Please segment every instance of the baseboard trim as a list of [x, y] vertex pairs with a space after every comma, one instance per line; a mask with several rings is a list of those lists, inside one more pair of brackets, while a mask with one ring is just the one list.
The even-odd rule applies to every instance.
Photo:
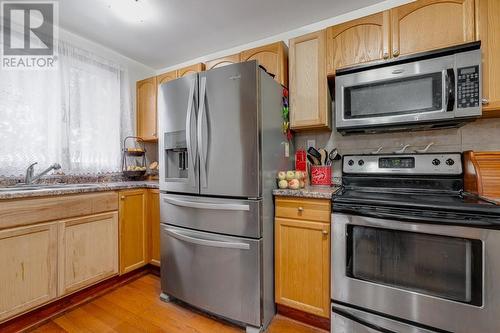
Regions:
[[143, 276], [151, 273], [159, 276], [159, 268], [152, 265], [147, 265], [127, 273], [120, 276], [115, 276], [56, 300], [6, 321], [0, 324], [0, 332], [5, 333], [11, 333], [30, 330], [42, 325], [50, 320], [67, 312], [117, 288], [133, 281]]
[[300, 322], [312, 326], [325, 330], [329, 332], [330, 330], [330, 318], [326, 318], [304, 312], [281, 304], [277, 304], [277, 312], [281, 315]]

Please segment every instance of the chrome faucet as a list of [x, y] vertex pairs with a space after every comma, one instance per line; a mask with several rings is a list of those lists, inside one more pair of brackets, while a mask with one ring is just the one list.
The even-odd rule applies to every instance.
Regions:
[[26, 169], [25, 184], [29, 185], [33, 183], [49, 172], [53, 170], [57, 170], [61, 168], [61, 164], [55, 163], [50, 166], [46, 169], [40, 173], [38, 175], [34, 176], [34, 168], [38, 163], [36, 162], [32, 164]]

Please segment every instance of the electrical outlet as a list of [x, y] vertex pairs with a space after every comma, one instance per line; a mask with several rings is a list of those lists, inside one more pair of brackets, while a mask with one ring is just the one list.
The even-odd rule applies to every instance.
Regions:
[[311, 147], [315, 147], [316, 145], [316, 141], [313, 139], [309, 139], [311, 140], [307, 140], [307, 149], [309, 149]]

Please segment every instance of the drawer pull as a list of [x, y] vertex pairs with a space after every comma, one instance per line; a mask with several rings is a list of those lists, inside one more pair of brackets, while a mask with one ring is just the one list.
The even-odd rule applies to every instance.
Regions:
[[121, 196], [120, 198], [121, 200], [125, 200], [125, 196]]
[[323, 235], [328, 235], [329, 232], [326, 230], [324, 230], [322, 231]]
[[300, 212], [303, 212], [304, 210], [304, 208], [303, 207], [299, 207], [296, 209]]

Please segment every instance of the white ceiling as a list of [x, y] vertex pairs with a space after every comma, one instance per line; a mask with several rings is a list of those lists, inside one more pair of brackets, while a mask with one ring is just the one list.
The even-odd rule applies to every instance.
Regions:
[[382, 0], [137, 0], [64, 0], [59, 2], [60, 24], [62, 28], [108, 47], [120, 53], [155, 69], [163, 68], [205, 55], [275, 35], [371, 5], [382, 2]]

